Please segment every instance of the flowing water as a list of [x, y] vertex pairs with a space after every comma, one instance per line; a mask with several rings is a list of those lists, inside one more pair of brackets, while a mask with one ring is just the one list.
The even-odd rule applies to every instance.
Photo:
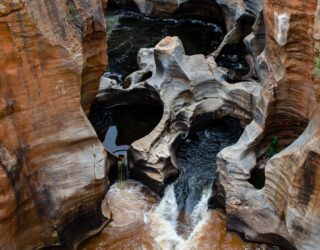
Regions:
[[177, 162], [180, 172], [178, 179], [166, 188], [165, 193], [159, 204], [151, 214], [150, 224], [151, 232], [155, 237], [155, 241], [159, 244], [162, 249], [191, 249], [192, 243], [205, 225], [209, 219], [211, 213], [208, 209], [208, 200], [211, 195], [211, 188], [216, 172], [216, 155], [222, 149], [236, 142], [241, 135], [242, 130], [237, 120], [230, 119], [223, 119], [207, 128], [194, 133], [181, 143], [176, 153]]
[[187, 236], [190, 231], [195, 224], [195, 215], [198, 219], [200, 213], [194, 214], [199, 208], [199, 204], [207, 201], [210, 195], [211, 186], [214, 180], [216, 169], [216, 156], [222, 149], [235, 143], [241, 135], [242, 131], [241, 127], [238, 121], [233, 119], [222, 119], [208, 128], [197, 132], [191, 135], [182, 143], [177, 151], [177, 162], [180, 170], [180, 174], [176, 184], [174, 186], [179, 212], [179, 220], [183, 222], [182, 224], [178, 226], [178, 230], [182, 235]]
[[224, 36], [224, 32], [222, 28], [215, 24], [203, 21], [191, 19], [163, 19], [147, 17], [131, 11], [115, 10], [109, 10], [107, 15], [108, 33], [108, 48], [109, 66], [104, 76], [115, 79], [120, 82], [129, 74], [138, 69], [137, 60], [137, 53], [142, 48], [149, 48], [153, 47], [163, 38], [167, 36], [178, 36], [182, 41], [185, 48], [186, 54], [190, 55], [195, 54], [208, 54], [212, 52], [218, 47]]
[[242, 131], [236, 122], [227, 120], [221, 122], [199, 131], [190, 136], [181, 143], [177, 151], [177, 159], [181, 174], [175, 182], [167, 186], [165, 193], [161, 200], [150, 189], [135, 181], [131, 180], [115, 183], [106, 195], [110, 208], [113, 213], [113, 221], [97, 236], [85, 242], [80, 248], [85, 250], [98, 249], [151, 249], [175, 250], [202, 249], [256, 249], [255, 245], [243, 242], [238, 235], [226, 231], [225, 215], [222, 211], [214, 210], [208, 210], [208, 200], [211, 194], [211, 187], [215, 174], [215, 163], [216, 155], [222, 148], [235, 142]]
[[[181, 173], [175, 182], [167, 186], [164, 195], [161, 199], [148, 188], [138, 182], [131, 180], [119, 181], [112, 185], [106, 196], [110, 208], [113, 214], [112, 222], [99, 234], [83, 243], [79, 248], [86, 250], [96, 249], [123, 250], [153, 249], [158, 250], [225, 249], [259, 249], [257, 245], [244, 243], [238, 235], [226, 231], [226, 218], [222, 211], [208, 209], [208, 200], [211, 194], [211, 187], [215, 177], [216, 169], [216, 155], [223, 148], [236, 142], [242, 131], [237, 121], [227, 119], [192, 134], [181, 143], [176, 152], [177, 163]], [[223, 28], [211, 23], [188, 19], [179, 20], [148, 18], [136, 13], [128, 11], [109, 11], [107, 19], [108, 25], [108, 43], [109, 67], [104, 75], [115, 79], [120, 83], [126, 75], [137, 69], [136, 56], [139, 49], [143, 47], [152, 47], [167, 35], [176, 35], [180, 37], [188, 55], [200, 53], [207, 54], [217, 48], [224, 35]], [[129, 105], [102, 109], [91, 112], [90, 119], [106, 149], [115, 155], [125, 155], [129, 145], [134, 141], [149, 133], [161, 119], [163, 109], [142, 105]], [[225, 55], [225, 65], [238, 65], [240, 59], [231, 55]]]
[[[117, 183], [112, 186], [107, 195], [109, 206], [113, 214], [113, 220], [100, 234], [82, 243], [79, 249], [84, 250], [183, 250], [193, 250], [197, 249], [202, 250], [216, 249], [227, 250], [241, 250], [258, 249], [255, 244], [244, 243], [237, 234], [226, 231], [226, 219], [223, 211], [217, 210], [208, 210], [205, 202], [205, 206], [199, 205], [198, 211], [203, 211], [201, 218], [194, 221], [197, 223], [193, 231], [187, 239], [182, 238], [176, 231], [174, 222], [177, 214], [172, 187], [167, 188], [166, 194], [159, 204], [159, 198], [146, 187], [136, 181], [128, 180], [122, 183]], [[203, 200], [206, 200], [205, 194]]]

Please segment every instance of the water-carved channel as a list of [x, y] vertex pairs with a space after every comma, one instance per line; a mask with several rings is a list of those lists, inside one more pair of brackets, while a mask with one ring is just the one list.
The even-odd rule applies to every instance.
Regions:
[[167, 186], [162, 200], [148, 188], [133, 180], [119, 181], [113, 185], [107, 195], [110, 207], [114, 214], [113, 222], [103, 230], [101, 234], [91, 239], [83, 245], [83, 249], [94, 249], [98, 246], [102, 249], [201, 249], [255, 249], [253, 244], [245, 243], [235, 234], [226, 232], [225, 216], [222, 211], [214, 210], [208, 210], [207, 206], [211, 191], [211, 186], [215, 176], [216, 164], [216, 154], [223, 148], [236, 142], [242, 131], [238, 122], [233, 119], [224, 119], [193, 133], [179, 144], [176, 153], [177, 161], [181, 171], [177, 180]]
[[[180, 172], [179, 177], [166, 187], [163, 198], [160, 198], [148, 188], [140, 183], [131, 179], [119, 181], [113, 184], [107, 194], [107, 200], [113, 215], [112, 222], [97, 236], [82, 244], [81, 249], [200, 249], [255, 249], [255, 245], [243, 242], [238, 235], [226, 231], [225, 215], [222, 211], [214, 210], [208, 210], [208, 203], [216, 171], [216, 157], [220, 150], [235, 143], [242, 133], [242, 128], [237, 120], [229, 118], [224, 118], [209, 124], [203, 124], [202, 128], [191, 132], [188, 137], [182, 140], [177, 147], [175, 154], [176, 162]], [[160, 19], [145, 17], [137, 13], [116, 10], [108, 13], [109, 66], [104, 76], [117, 80], [120, 84], [127, 75], [138, 69], [136, 60], [138, 50], [143, 47], [152, 47], [167, 35], [177, 36], [182, 40], [187, 54], [208, 54], [216, 49], [224, 37], [224, 29], [213, 23], [191, 19]], [[146, 104], [137, 102], [134, 104], [118, 105], [110, 105], [110, 101], [104, 108], [102, 102], [97, 110], [92, 109], [90, 119], [106, 149], [115, 156], [126, 155], [129, 146], [135, 141], [145, 136], [155, 128], [161, 119], [163, 110], [161, 105]], [[241, 57], [233, 56], [235, 65], [241, 66]], [[233, 55], [227, 55], [221, 58], [227, 58]]]
[[[138, 68], [137, 61], [137, 53], [142, 48], [149, 48], [153, 47], [163, 38], [167, 36], [178, 36], [182, 41], [187, 55], [200, 54], [207, 55], [217, 49], [225, 34], [224, 27], [220, 26], [216, 23], [188, 18], [172, 19], [164, 19], [147, 17], [135, 12], [120, 10], [109, 10], [107, 14], [108, 32], [108, 50], [109, 64], [104, 76], [123, 82], [124, 78]], [[219, 57], [217, 63], [221, 66], [232, 68], [236, 71], [247, 72], [248, 66], [244, 59], [244, 54], [234, 53], [235, 47], [233, 50], [227, 51]]]

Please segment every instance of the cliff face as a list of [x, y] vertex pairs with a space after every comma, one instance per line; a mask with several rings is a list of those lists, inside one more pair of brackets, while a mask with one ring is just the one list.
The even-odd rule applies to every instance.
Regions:
[[[317, 1], [296, 1], [266, 0], [263, 9], [266, 38], [265, 50], [256, 57], [256, 66], [260, 80], [262, 84], [261, 97], [253, 113], [253, 120], [247, 127], [242, 137], [236, 145], [225, 149], [219, 154], [219, 185], [223, 187], [220, 195], [224, 197], [229, 223], [229, 228], [241, 232], [249, 239], [280, 244], [287, 248], [292, 247], [300, 249], [316, 249], [320, 242], [318, 237], [320, 230], [320, 211], [317, 204], [319, 200], [319, 150], [319, 87], [314, 75], [315, 59], [318, 54], [318, 14], [316, 17]], [[270, 159], [265, 166], [265, 183], [262, 187], [256, 188], [250, 183], [250, 177], [257, 178], [254, 173], [257, 168], [261, 167], [261, 161], [265, 156], [266, 149], [274, 137], [278, 137], [282, 151]]]
[[[68, 2], [63, 0], [51, 1], [2, 0], [0, 6], [0, 178], [0, 249], [31, 249], [53, 245], [76, 245], [80, 238], [84, 238], [90, 231], [98, 229], [106, 220], [101, 211], [100, 204], [108, 185], [107, 173], [108, 167], [104, 150], [80, 105], [80, 99], [86, 111], [94, 96], [99, 78], [106, 64], [105, 50], [106, 46], [105, 21], [102, 10], [101, 2], [97, 0]], [[77, 17], [84, 27], [77, 28], [75, 23]]]
[[[224, 17], [228, 34], [219, 49], [207, 58], [200, 56], [186, 57], [181, 44], [176, 38], [167, 38], [154, 49], [146, 50], [138, 56], [146, 60], [145, 67], [131, 76], [133, 84], [128, 90], [104, 90], [105, 97], [112, 98], [116, 92], [125, 99], [139, 91], [145, 91], [147, 100], [160, 97], [165, 106], [165, 114], [157, 128], [149, 135], [131, 146], [129, 153], [132, 172], [158, 191], [163, 188], [167, 179], [177, 174], [174, 153], [176, 143], [197, 125], [202, 115], [215, 119], [228, 115], [237, 117], [247, 126], [238, 143], [221, 151], [218, 156], [218, 175], [214, 197], [226, 208], [229, 228], [243, 233], [247, 239], [278, 244], [287, 248], [316, 249], [320, 243], [320, 210], [319, 206], [320, 178], [320, 127], [319, 108], [320, 92], [319, 81], [314, 74], [315, 61], [320, 51], [320, 1], [292, 1], [278, 0], [252, 1], [216, 0], [204, 12], [200, 11], [207, 1], [137, 1], [136, 5], [146, 14], [165, 16], [173, 14], [182, 15], [193, 9], [195, 15]], [[17, 0], [2, 0], [0, 4], [0, 230], [0, 249], [30, 249], [56, 245], [75, 246], [82, 239], [99, 229], [107, 220], [108, 211], [102, 211], [101, 203], [108, 186], [107, 172], [109, 164], [103, 148], [85, 115], [96, 94], [98, 81], [106, 64], [105, 48], [106, 42], [105, 22], [102, 10], [107, 1], [93, 0], [59, 0], [55, 1]], [[249, 51], [247, 58], [251, 68], [250, 73], [234, 85], [226, 81], [228, 77], [225, 70], [217, 67], [214, 60], [225, 46], [243, 41]], [[270, 159], [264, 159], [267, 149], [273, 137], [278, 137], [283, 150]], [[256, 178], [254, 170], [262, 167], [265, 171], [265, 181], [262, 187], [256, 188], [251, 181]], [[152, 72], [152, 77], [142, 82], [142, 75]], [[160, 95], [147, 86], [155, 86]], [[157, 65], [151, 65], [156, 58]], [[193, 74], [195, 68], [200, 70]]]
[[[267, 37], [266, 53], [271, 66], [275, 84], [273, 92], [273, 105], [267, 117], [266, 128], [266, 133], [283, 135], [289, 140], [297, 136], [297, 140], [270, 161], [266, 167], [266, 183], [265, 192], [270, 202], [274, 207], [277, 215], [284, 220], [289, 236], [289, 240], [299, 249], [315, 249], [319, 247], [320, 219], [319, 197], [320, 185], [319, 177], [320, 171], [320, 141], [319, 134], [320, 130], [319, 115], [319, 91], [318, 82], [315, 78], [315, 58], [319, 55], [318, 46], [314, 38], [318, 28], [317, 24], [319, 17], [315, 16], [317, 7], [316, 1], [265, 1], [265, 14]], [[277, 23], [275, 19], [281, 20], [280, 15], [289, 17], [287, 36], [286, 40], [284, 32], [277, 32]], [[305, 119], [309, 122], [307, 129], [303, 132]], [[304, 133], [298, 137], [300, 131]]]

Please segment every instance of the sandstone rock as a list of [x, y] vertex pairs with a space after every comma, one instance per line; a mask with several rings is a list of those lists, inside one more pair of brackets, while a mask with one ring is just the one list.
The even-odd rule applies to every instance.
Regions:
[[[280, 245], [285, 248], [316, 249], [319, 242], [319, 212], [316, 208], [318, 186], [313, 176], [317, 176], [318, 156], [319, 152], [314, 148], [318, 148], [317, 133], [319, 126], [317, 95], [313, 79], [313, 73], [315, 52], [312, 27], [314, 22], [316, 6], [316, 2], [284, 1], [264, 1], [264, 17], [266, 29], [266, 47], [262, 54], [256, 57], [256, 64], [263, 87], [261, 98], [253, 112], [253, 122], [247, 126], [243, 135], [237, 144], [223, 150], [219, 155], [218, 165], [219, 183], [222, 187], [220, 195], [224, 197], [229, 223], [229, 228], [243, 233], [247, 239], [272, 243]], [[253, 187], [249, 181], [258, 160], [265, 152], [273, 136], [277, 136], [284, 150], [272, 158], [265, 167], [266, 174], [265, 187], [260, 190]], [[279, 39], [279, 31], [288, 29], [279, 26], [278, 15], [290, 15], [288, 34], [283, 33]], [[232, 203], [234, 196], [242, 202], [239, 206]], [[247, 36], [248, 45], [253, 40]]]
[[81, 32], [72, 22], [66, 1], [32, 1], [1, 1], [0, 8], [0, 177], [0, 249], [33, 249], [55, 245], [74, 246], [93, 231], [98, 229], [108, 221], [102, 215], [100, 205], [108, 186], [108, 164], [104, 150], [80, 105], [80, 97], [86, 110], [97, 90], [97, 82], [106, 64], [105, 49], [105, 22], [100, 1], [74, 1], [83, 20], [84, 28]]
[[[272, 0], [263, 1], [230, 1], [216, 0], [225, 16], [228, 33], [219, 49], [206, 59], [202, 55], [186, 56], [178, 38], [165, 38], [154, 49], [143, 49], [139, 52], [140, 70], [130, 75], [127, 79], [128, 89], [111, 88], [101, 91], [99, 97], [116, 95], [119, 100], [134, 100], [133, 95], [150, 96], [154, 102], [158, 97], [164, 106], [164, 115], [158, 126], [147, 136], [132, 144], [129, 150], [129, 165], [133, 176], [141, 180], [160, 193], [167, 181], [177, 175], [178, 171], [175, 159], [175, 150], [180, 140], [209, 121], [228, 115], [239, 118], [246, 127], [242, 136], [236, 144], [221, 151], [218, 156], [218, 176], [215, 187], [214, 205], [226, 208], [229, 229], [237, 231], [250, 240], [278, 245], [286, 249], [316, 249], [319, 244], [319, 210], [317, 204], [318, 200], [319, 131], [319, 80], [314, 78], [314, 60], [319, 54], [319, 19], [317, 2]], [[228, 83], [230, 70], [216, 66], [215, 59], [228, 44], [236, 44], [244, 42], [249, 51], [248, 62], [252, 69], [245, 79], [251, 79], [233, 84]], [[268, 161], [264, 156], [271, 141], [276, 135], [279, 139], [282, 151]], [[264, 185], [260, 190], [251, 183], [256, 178], [253, 170], [266, 168]], [[153, 75], [146, 80], [142, 80], [150, 71]], [[258, 83], [250, 78], [257, 77]]]
[[0, 2], [0, 16], [6, 15], [11, 12], [16, 10], [22, 8], [22, 4], [20, 0], [3, 0], [1, 4]]
[[[104, 81], [96, 100], [110, 105], [116, 103], [142, 103], [155, 102], [164, 104], [164, 113], [161, 122], [150, 134], [132, 144], [129, 151], [129, 165], [132, 175], [161, 193], [166, 183], [178, 174], [175, 158], [175, 150], [180, 140], [211, 121], [227, 116], [239, 118], [246, 130], [236, 144], [221, 151], [218, 156], [218, 176], [215, 186], [215, 206], [223, 206], [227, 212], [228, 228], [242, 233], [247, 239], [279, 245], [285, 248], [316, 249], [319, 244], [320, 223], [319, 198], [319, 95], [319, 79], [314, 79], [314, 59], [319, 56], [319, 4], [315, 1], [253, 0], [218, 0], [210, 5], [206, 2], [196, 3], [189, 1], [145, 1], [135, 0], [135, 4], [147, 15], [167, 16], [188, 14], [207, 18], [212, 15], [224, 22], [228, 33], [218, 50], [206, 58], [202, 55], [186, 56], [179, 38], [165, 38], [154, 49], [142, 49], [139, 54], [140, 70], [127, 77], [127, 89], [121, 88], [110, 81]], [[85, 115], [88, 111], [96, 93], [98, 80], [106, 64], [105, 51], [105, 21], [100, 0], [64, 0], [41, 2], [33, 0], [3, 0], [0, 4], [0, 230], [0, 249], [31, 249], [57, 245], [74, 247], [83, 239], [100, 229], [112, 217], [104, 199], [102, 210], [101, 204], [108, 185], [107, 175], [109, 163], [104, 150]], [[229, 69], [217, 67], [215, 60], [228, 45], [234, 46], [244, 42], [248, 50], [247, 60], [251, 70], [248, 75], [239, 78]], [[265, 186], [258, 190], [252, 183], [254, 169], [261, 166], [261, 161], [274, 135], [278, 137], [283, 150], [268, 161], [265, 167]], [[228, 82], [230, 78], [243, 80], [233, 85]], [[75, 26], [73, 14], [81, 20]], [[67, 7], [74, 4], [76, 13]], [[204, 11], [198, 6], [210, 6]]]
[[[106, 106], [111, 105], [113, 101], [128, 103], [145, 103], [148, 95], [150, 101], [163, 103], [164, 109], [163, 117], [157, 127], [149, 134], [131, 145], [128, 154], [128, 160], [131, 175], [152, 187], [157, 193], [162, 193], [164, 186], [168, 180], [174, 177], [178, 174], [174, 153], [177, 145], [180, 140], [186, 137], [189, 132], [227, 115], [239, 118], [243, 124], [248, 123], [252, 116], [251, 111], [255, 104], [253, 100], [257, 98], [260, 86], [257, 82], [242, 82], [235, 84], [227, 83], [220, 71], [212, 71], [213, 63], [209, 64], [203, 55], [186, 56], [181, 41], [176, 37], [165, 37], [155, 48], [147, 49], [141, 49], [138, 55], [141, 69], [129, 76], [127, 80], [130, 84], [129, 88], [125, 89], [110, 87], [100, 92], [95, 107], [99, 106], [99, 102]], [[153, 75], [146, 80], [142, 81], [144, 75], [151, 71]]]

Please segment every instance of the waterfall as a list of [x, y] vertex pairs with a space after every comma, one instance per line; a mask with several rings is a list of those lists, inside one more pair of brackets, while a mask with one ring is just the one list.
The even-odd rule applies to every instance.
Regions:
[[149, 226], [152, 234], [155, 240], [159, 245], [162, 249], [169, 250], [182, 250], [187, 249], [187, 245], [188, 240], [192, 237], [195, 231], [199, 230], [201, 224], [205, 222], [207, 214], [208, 208], [207, 204], [208, 200], [211, 195], [211, 188], [207, 187], [204, 188], [202, 194], [201, 199], [195, 207], [190, 216], [191, 218], [193, 230], [187, 239], [183, 239], [178, 233], [177, 230], [179, 211], [174, 190], [174, 184], [171, 184], [166, 188], [164, 196], [161, 201], [146, 217], [146, 222]]
[[127, 170], [128, 172], [127, 167], [126, 156], [124, 155], [120, 155], [118, 156], [117, 169], [117, 176], [118, 182], [119, 182], [121, 187], [124, 188], [125, 186], [125, 182], [124, 182], [127, 178], [128, 175]]
[[167, 187], [165, 191], [164, 196], [158, 206], [156, 206], [154, 210], [150, 212], [147, 219], [151, 228], [151, 232], [156, 241], [162, 249], [166, 249], [170, 250], [181, 249], [181, 245], [183, 244], [183, 239], [178, 235], [176, 231], [177, 221], [179, 213], [175, 195], [174, 190], [174, 185], [172, 184]]
[[191, 215], [192, 225], [195, 227], [205, 218], [207, 213], [208, 207], [208, 200], [210, 197], [212, 193], [212, 189], [209, 186], [204, 188], [202, 194], [201, 198], [199, 202], [194, 209]]

